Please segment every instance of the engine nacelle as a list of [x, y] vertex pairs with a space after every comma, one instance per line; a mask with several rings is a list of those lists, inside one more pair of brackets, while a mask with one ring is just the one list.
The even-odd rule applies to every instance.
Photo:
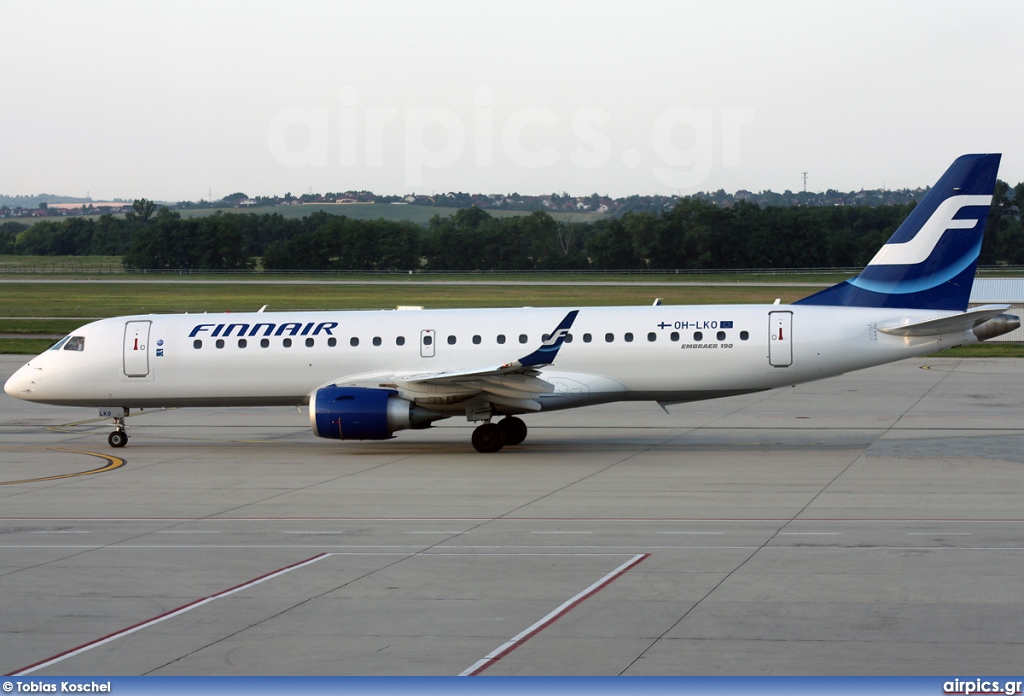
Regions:
[[1020, 321], [1019, 317], [1009, 314], [1002, 314], [991, 318], [978, 325], [973, 328], [973, 332], [977, 337], [979, 341], [982, 341], [1014, 331], [1020, 327]]
[[309, 405], [310, 421], [314, 434], [320, 437], [335, 439], [377, 440], [391, 438], [393, 432], [404, 429], [428, 427], [432, 421], [445, 417], [440, 413], [417, 406], [409, 400], [399, 397], [397, 390], [329, 385], [317, 389], [311, 395]]

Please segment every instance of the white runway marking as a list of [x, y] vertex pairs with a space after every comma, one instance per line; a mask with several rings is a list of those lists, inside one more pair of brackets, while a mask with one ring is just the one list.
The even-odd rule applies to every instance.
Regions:
[[29, 533], [36, 534], [89, 534], [92, 532], [83, 530], [81, 531], [33, 531]]
[[532, 531], [531, 534], [540, 535], [567, 535], [571, 534], [584, 535], [593, 534], [589, 531]]
[[671, 531], [667, 532], [656, 532], [656, 534], [665, 535], [723, 535], [725, 532], [717, 532], [711, 531], [707, 532], [689, 531]]
[[467, 532], [451, 531], [405, 531], [404, 534], [434, 535], [464, 534]]
[[155, 534], [218, 534], [222, 533], [221, 531], [211, 530], [158, 530], [152, 533]]
[[318, 562], [329, 555], [324, 553], [277, 570], [218, 593], [182, 606], [176, 609], [120, 631], [82, 645], [12, 673], [8, 676], [24, 676], [43, 668], [47, 667], [111, 642], [205, 605], [217, 599], [226, 597], [302, 567]]
[[[332, 556], [410, 556], [409, 551], [397, 552], [366, 551], [362, 552], [325, 552], [269, 573], [223, 591], [195, 601], [122, 630], [89, 642], [11, 673], [7, 676], [24, 676], [114, 641], [206, 605], [215, 600], [229, 596], [295, 570], [306, 567]], [[487, 665], [478, 669], [477, 673], [513, 650], [534, 635], [646, 558], [650, 554], [639, 554], [563, 604], [547, 616], [479, 662], [472, 669], [487, 661]], [[609, 556], [622, 554], [592, 553], [486, 553], [479, 556], [496, 557], [506, 556], [525, 557], [551, 556], [555, 555], [580, 557]], [[464, 556], [458, 553], [436, 553], [430, 555], [449, 556]], [[67, 548], [54, 546], [48, 547], [27, 547], [30, 548]], [[159, 545], [145, 548], [165, 548]], [[200, 546], [187, 548], [210, 548]], [[506, 647], [514, 642], [514, 647]]]
[[458, 676], [477, 676], [563, 616], [586, 599], [592, 596], [643, 560], [650, 554], [639, 554], [628, 561], [584, 590], [568, 600], [537, 622], [497, 648], [463, 672]]

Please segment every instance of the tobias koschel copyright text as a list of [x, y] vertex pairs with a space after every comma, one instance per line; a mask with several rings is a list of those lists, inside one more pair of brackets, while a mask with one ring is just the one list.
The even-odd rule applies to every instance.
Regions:
[[90, 681], [86, 682], [64, 681], [55, 682], [31, 681], [4, 681], [2, 687], [4, 693], [108, 693], [112, 691], [110, 682], [100, 682]]

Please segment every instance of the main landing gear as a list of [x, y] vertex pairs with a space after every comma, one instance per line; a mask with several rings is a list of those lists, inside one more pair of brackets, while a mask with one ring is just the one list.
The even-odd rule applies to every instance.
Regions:
[[497, 452], [506, 445], [517, 445], [522, 443], [527, 435], [527, 427], [524, 421], [516, 417], [507, 417], [496, 423], [487, 422], [477, 427], [474, 431], [472, 437], [472, 444], [477, 451], [483, 453]]

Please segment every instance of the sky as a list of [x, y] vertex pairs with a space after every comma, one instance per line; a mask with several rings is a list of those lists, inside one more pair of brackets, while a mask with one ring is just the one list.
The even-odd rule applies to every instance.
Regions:
[[251, 196], [370, 190], [380, 194], [501, 193], [629, 196], [723, 190], [802, 190], [824, 191], [930, 186], [957, 156], [971, 152], [1003, 152], [1000, 178], [1013, 185], [1024, 180], [1024, 96], [1018, 73], [1024, 62], [1024, 4], [1016, 0], [642, 1], [625, 2], [295, 1], [282, 2], [5, 0], [0, 6], [0, 195], [54, 194], [105, 199], [201, 200], [241, 191]]

